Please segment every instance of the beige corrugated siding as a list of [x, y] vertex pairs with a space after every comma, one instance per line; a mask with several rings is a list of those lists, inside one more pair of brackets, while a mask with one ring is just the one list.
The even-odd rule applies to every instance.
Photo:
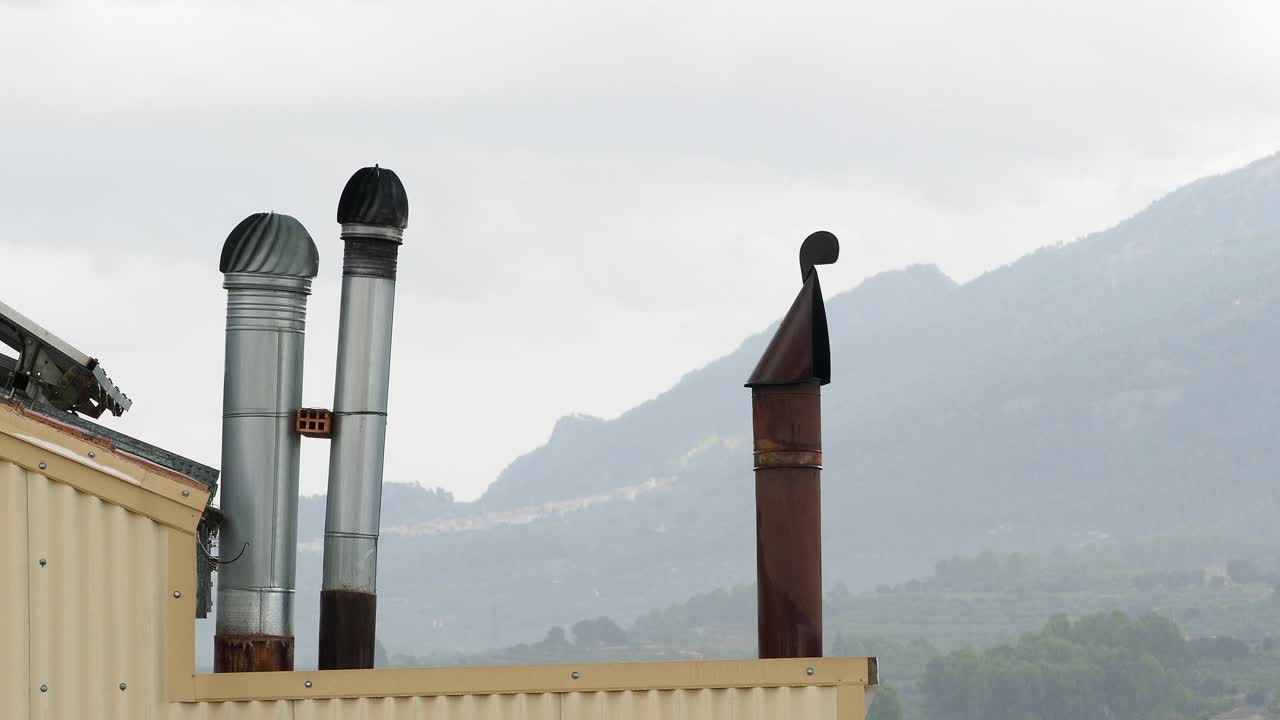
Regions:
[[0, 717], [25, 718], [28, 714], [28, 694], [30, 687], [28, 676], [29, 652], [28, 627], [28, 597], [29, 593], [27, 535], [27, 479], [25, 470], [10, 463], [0, 461]]
[[830, 687], [783, 688], [678, 690], [662, 690], [565, 694], [563, 698], [562, 720], [806, 720], [812, 718], [836, 718], [835, 689]]
[[[164, 545], [162, 525], [38, 474], [28, 474], [28, 552], [35, 561], [30, 584], [30, 656], [31, 714], [33, 718], [95, 718], [129, 720], [148, 716], [162, 697], [163, 687], [158, 659], [162, 656]], [[38, 565], [39, 557], [48, 560], [44, 567]], [[38, 689], [47, 684], [47, 693]]]
[[172, 718], [186, 720], [296, 720], [292, 703], [288, 701], [251, 701], [247, 702], [202, 703], [177, 703], [158, 708], [155, 717], [160, 718]]
[[558, 696], [548, 693], [542, 694], [478, 695], [392, 698], [373, 698], [295, 701], [295, 720], [488, 720], [499, 718], [526, 718], [530, 720], [561, 720]]
[[[695, 720], [862, 720], [860, 687], [857, 703], [836, 704], [844, 686], [572, 692], [531, 692], [344, 699], [286, 699], [269, 701], [171, 702], [166, 691], [166, 653], [174, 649], [172, 638], [166, 638], [166, 612], [176, 606], [167, 579], [170, 546], [178, 548], [183, 559], [195, 552], [171, 541], [191, 537], [155, 521], [0, 458], [0, 641], [0, 718], [159, 720], [340, 720]], [[416, 690], [411, 686], [387, 694]], [[593, 672], [583, 665], [585, 679]]]

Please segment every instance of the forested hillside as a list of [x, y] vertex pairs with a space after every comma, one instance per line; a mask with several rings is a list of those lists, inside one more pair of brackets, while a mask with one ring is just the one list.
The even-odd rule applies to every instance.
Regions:
[[[1237, 706], [1280, 717], [1280, 558], [1273, 555], [1221, 558], [1199, 567], [1178, 546], [1164, 542], [1140, 547], [1095, 546], [1043, 555], [984, 553], [940, 559], [931, 576], [858, 594], [839, 584], [827, 594], [824, 610], [828, 655], [877, 655], [886, 692], [879, 693], [874, 718], [924, 720], [971, 718], [1201, 717]], [[547, 630], [540, 641], [479, 653], [389, 654], [387, 665], [498, 664], [753, 657], [755, 653], [755, 587], [743, 585], [714, 591], [642, 616], [628, 626], [608, 617], [591, 617]]]

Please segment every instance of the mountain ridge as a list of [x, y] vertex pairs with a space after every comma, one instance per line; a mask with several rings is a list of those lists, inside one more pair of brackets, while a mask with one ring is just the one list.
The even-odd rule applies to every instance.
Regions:
[[[1273, 439], [1280, 428], [1280, 383], [1272, 369], [1280, 350], [1280, 154], [1182, 187], [1108, 230], [1046, 248], [959, 285], [929, 264], [883, 273], [828, 299], [834, 382], [824, 389], [824, 569], [828, 583], [843, 581], [854, 591], [925, 574], [939, 556], [984, 550], [1041, 551], [1099, 539], [1213, 533], [1261, 543], [1278, 541], [1280, 505], [1269, 480], [1280, 459]], [[388, 528], [467, 515], [550, 507], [651, 483], [653, 490], [541, 513], [531, 520], [425, 535], [385, 534], [381, 551], [379, 623], [398, 629], [387, 650], [468, 649], [534, 641], [546, 627], [604, 614], [626, 623], [648, 610], [754, 577], [749, 394], [742, 386], [776, 322], [724, 356], [684, 375], [672, 388], [610, 420], [582, 417], [561, 419], [546, 443], [513, 461], [477, 503], [456, 503], [446, 494], [388, 484], [383, 517]], [[306, 553], [299, 560], [299, 627], [312, 622], [308, 588], [319, 587], [318, 558]], [[299, 540], [323, 531], [323, 499], [305, 498]]]

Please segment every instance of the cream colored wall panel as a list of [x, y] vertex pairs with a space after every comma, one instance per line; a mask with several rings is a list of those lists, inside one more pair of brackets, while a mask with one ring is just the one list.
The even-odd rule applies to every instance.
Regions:
[[762, 688], [746, 688], [738, 691], [737, 702], [738, 715], [734, 720], [768, 720], [769, 716], [765, 712], [766, 702], [766, 690]]
[[837, 718], [837, 689], [833, 687], [809, 687], [780, 688], [777, 692], [784, 692], [789, 698], [788, 706], [790, 713], [789, 717], [798, 719], [819, 717], [832, 718]]
[[292, 702], [286, 701], [258, 701], [203, 703], [166, 703], [161, 699], [156, 710], [155, 718], [171, 718], [175, 720], [294, 720], [295, 716]]
[[25, 718], [29, 712], [28, 706], [31, 689], [29, 675], [30, 647], [28, 631], [29, 623], [29, 576], [35, 564], [28, 547], [27, 500], [27, 474], [21, 467], [0, 460], [0, 717]]
[[47, 562], [32, 575], [30, 594], [31, 675], [38, 692], [32, 695], [32, 718], [93, 718], [128, 720], [153, 716], [162, 691], [159, 661], [163, 649], [161, 587], [165, 556], [161, 527], [149, 519], [42, 476], [31, 473], [28, 484], [29, 535], [33, 553]]
[[866, 688], [862, 686], [843, 686], [836, 689], [837, 711], [836, 715], [839, 720], [864, 720], [866, 713]]
[[562, 720], [763, 720], [835, 718], [835, 688], [829, 687], [784, 688], [775, 688], [626, 691], [622, 692], [574, 693], [564, 695]]
[[295, 720], [553, 720], [560, 720], [560, 698], [552, 693], [538, 694], [480, 695], [390, 698], [371, 698], [295, 701]]

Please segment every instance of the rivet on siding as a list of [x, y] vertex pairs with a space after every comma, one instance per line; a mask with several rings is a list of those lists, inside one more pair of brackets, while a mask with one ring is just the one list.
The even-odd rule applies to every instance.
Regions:
[[47, 565], [47, 559], [45, 558], [40, 558], [39, 563], [40, 566], [43, 567]]
[[190, 491], [185, 489], [181, 491], [182, 496], [184, 497], [188, 497], [190, 493], [188, 492]]
[[127, 688], [127, 684], [125, 682], [121, 682], [120, 684], [119, 682], [119, 689], [124, 692]]
[[806, 674], [810, 676], [814, 674], [814, 668], [812, 667], [807, 667], [806, 670]]
[[307, 688], [312, 688], [313, 684], [312, 681], [309, 680], [305, 681], [304, 686]]
[[575, 671], [571, 673], [571, 678], [574, 680], [578, 680], [580, 677], [580, 673], [577, 671]]
[[97, 456], [96, 455], [95, 451], [89, 451], [88, 453], [88, 457], [90, 458], [94, 458]]
[[179, 591], [174, 591], [173, 593], [173, 597], [176, 598], [180, 598], [181, 596], [181, 592]]
[[46, 463], [42, 462], [38, 464], [38, 466], [40, 470], [45, 470], [47, 466], [46, 467]]
[[40, 686], [40, 692], [44, 693], [48, 691], [48, 687], [45, 683]]

